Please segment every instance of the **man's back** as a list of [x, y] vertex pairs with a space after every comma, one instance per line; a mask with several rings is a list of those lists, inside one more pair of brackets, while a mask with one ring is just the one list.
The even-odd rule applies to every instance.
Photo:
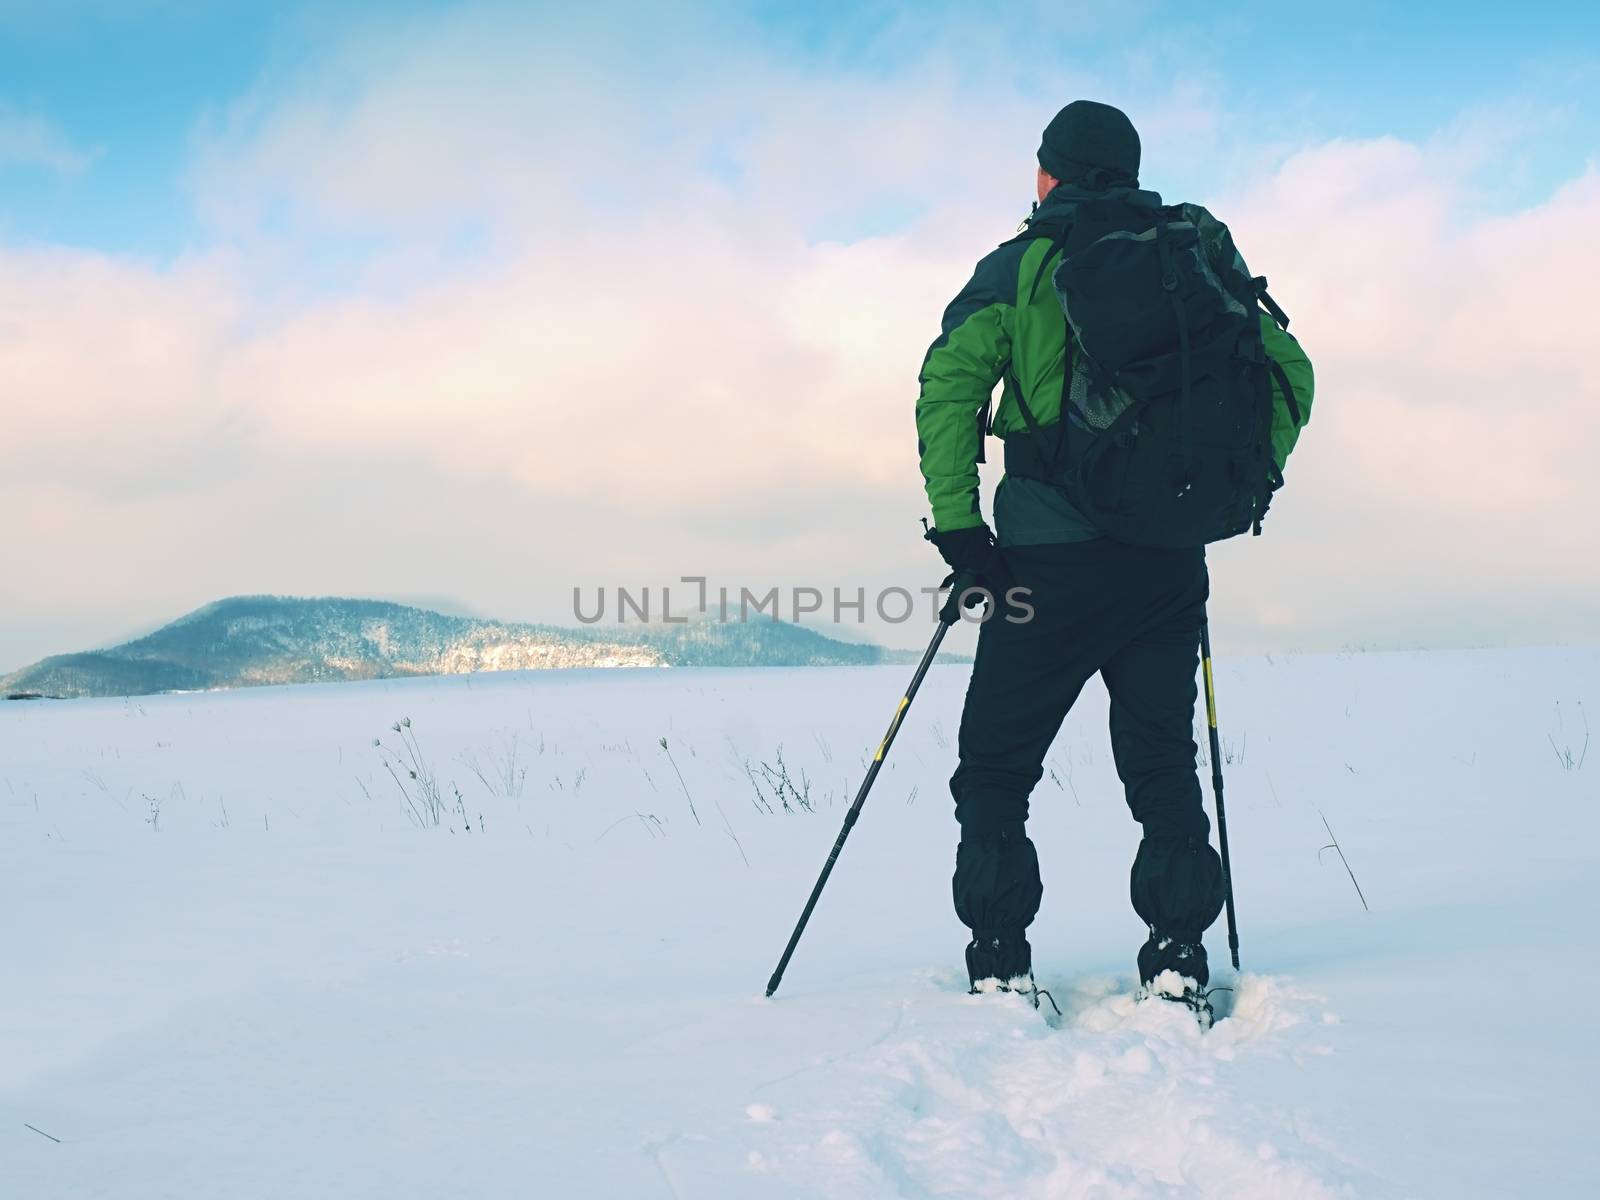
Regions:
[[[959, 738], [960, 762], [951, 781], [960, 833], [953, 889], [957, 915], [972, 932], [965, 956], [973, 989], [1032, 988], [1032, 955], [1026, 934], [1043, 897], [1037, 852], [1025, 831], [1030, 796], [1059, 725], [1088, 679], [1098, 672], [1111, 696], [1111, 745], [1131, 813], [1144, 829], [1131, 877], [1133, 905], [1150, 930], [1137, 959], [1143, 985], [1204, 1011], [1209, 969], [1201, 938], [1222, 907], [1222, 865], [1209, 839], [1192, 738], [1198, 645], [1209, 589], [1204, 552], [1208, 524], [1147, 545], [1107, 536], [1106, 515], [1082, 480], [1090, 456], [1131, 473], [1134, 447], [1164, 434], [1172, 444], [1149, 460], [1174, 482], [1155, 498], [1174, 512], [1209, 488], [1225, 501], [1232, 491], [1257, 519], [1310, 410], [1311, 363], [1268, 312], [1256, 314], [1255, 287], [1242, 262], [1213, 263], [1204, 257], [1209, 213], [1191, 208], [1113, 233], [1130, 241], [1153, 240], [1162, 292], [1171, 294], [1175, 345], [1165, 346], [1159, 293], [1134, 299], [1155, 305], [1151, 326], [1120, 330], [1147, 355], [1119, 374], [1089, 355], [1090, 332], [1107, 310], [1085, 309], [1074, 247], [1084, 244], [1082, 211], [1108, 212], [1118, 204], [1162, 214], [1159, 196], [1138, 189], [1138, 135], [1118, 110], [1080, 100], [1052, 120], [1039, 151], [1038, 206], [1023, 232], [986, 256], [944, 316], [943, 329], [924, 360], [917, 410], [919, 454], [936, 527], [929, 534], [953, 569], [978, 575], [997, 593], [981, 632]], [[1007, 471], [995, 498], [998, 539], [983, 521], [977, 486], [983, 439], [989, 429], [1004, 439]], [[1250, 292], [1250, 305], [1224, 293], [1214, 314], [1204, 308], [1208, 272]], [[1188, 238], [1189, 292], [1177, 266], [1176, 238]], [[1121, 404], [1105, 425], [1096, 426], [1095, 403]], [[1003, 602], [1012, 586], [1026, 589], [1026, 607]], [[986, 419], [995, 386], [1004, 386], [993, 420]]]

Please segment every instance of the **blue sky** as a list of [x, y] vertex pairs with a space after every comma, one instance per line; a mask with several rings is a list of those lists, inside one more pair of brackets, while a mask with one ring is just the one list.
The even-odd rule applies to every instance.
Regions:
[[[1589, 4], [1385, 4], [1368, 2], [1312, 5], [1229, 4], [1084, 6], [1076, 16], [1071, 5], [1009, 6], [995, 40], [1013, 39], [1018, 76], [1037, 72], [1042, 104], [1051, 72], [1065, 65], [1143, 80], [1180, 68], [1215, 88], [1241, 132], [1253, 140], [1311, 141], [1332, 136], [1426, 138], [1477, 112], [1526, 123], [1503, 169], [1485, 168], [1491, 203], [1512, 204], [1547, 191], [1596, 151], [1600, 114], [1600, 6]], [[214, 235], [197, 214], [190, 169], [198, 132], [219, 120], [242, 96], [270, 92], [339, 40], [451, 7], [430, 3], [320, 4], [68, 3], [58, 5], [0, 4], [0, 120], [41, 122], [74, 166], [0, 153], [0, 235], [12, 242], [61, 243], [163, 258], [206, 244]], [[886, 76], [916, 66], [924, 30], [945, 20], [938, 5], [805, 3], [700, 6], [704, 34], [740, 48], [759, 46], [827, 76]], [[859, 220], [834, 221], [818, 229], [826, 237], [878, 231], [896, 224], [904, 198], [888, 197], [869, 206]], [[672, 87], [671, 65], [662, 64], [661, 86]], [[987, 71], [994, 60], [986, 53], [972, 68]], [[626, 24], [629, 11], [618, 6], [613, 19]]]
[[155, 9], [137, 18], [117, 17], [111, 5], [74, 19], [59, 10], [47, 16], [38, 5], [35, 16], [12, 14], [0, 23], [0, 112], [43, 119], [59, 132], [63, 143], [89, 160], [81, 169], [63, 171], [35, 161], [0, 164], [5, 200], [0, 206], [0, 227], [10, 239], [69, 243], [140, 254], [171, 254], [195, 235], [191, 207], [184, 192], [186, 162], [194, 129], [204, 113], [245, 88], [264, 67], [282, 28], [263, 9], [208, 13], [200, 9]]

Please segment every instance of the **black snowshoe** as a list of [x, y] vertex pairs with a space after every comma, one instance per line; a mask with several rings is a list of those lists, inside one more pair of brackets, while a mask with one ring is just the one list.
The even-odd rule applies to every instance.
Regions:
[[1048, 1001], [1056, 1016], [1060, 1016], [1061, 1012], [1049, 991], [1038, 987], [1030, 970], [1026, 974], [1004, 979], [993, 976], [973, 980], [969, 989], [969, 994], [980, 995], [999, 993], [1017, 994], [1025, 999], [1036, 1009], [1041, 1008], [1041, 1001]]
[[1037, 987], [1031, 967], [1031, 948], [1023, 933], [986, 931], [976, 931], [965, 953], [970, 982], [969, 993], [975, 995], [1002, 993], [1014, 993], [1027, 999], [1035, 1009], [1040, 1008], [1041, 998], [1050, 1000], [1052, 1008], [1057, 1008], [1048, 992]]
[[1168, 969], [1154, 979], [1143, 984], [1137, 997], [1141, 1001], [1154, 998], [1171, 1003], [1181, 1004], [1191, 1012], [1202, 1031], [1211, 1030], [1216, 1018], [1214, 1009], [1209, 999], [1211, 992], [1194, 981]]

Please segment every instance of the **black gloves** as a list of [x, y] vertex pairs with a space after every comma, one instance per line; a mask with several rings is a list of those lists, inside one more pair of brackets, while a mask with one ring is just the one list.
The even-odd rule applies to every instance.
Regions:
[[[950, 531], [931, 530], [924, 536], [934, 544], [953, 572], [940, 586], [957, 585], [941, 614], [941, 619], [951, 624], [959, 617], [960, 591], [977, 585], [987, 589], [997, 608], [1005, 605], [1006, 592], [1014, 585], [1014, 580], [988, 526], [984, 524]], [[982, 603], [985, 597], [975, 592], [967, 595], [965, 607], [972, 608]]]
[[986, 524], [951, 531], [929, 530], [926, 535], [927, 540], [933, 542], [946, 563], [956, 572], [967, 571], [980, 576], [995, 552], [992, 532]]

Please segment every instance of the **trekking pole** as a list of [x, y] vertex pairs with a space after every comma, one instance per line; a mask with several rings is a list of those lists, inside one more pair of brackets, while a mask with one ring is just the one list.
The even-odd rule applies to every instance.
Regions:
[[1201, 632], [1201, 644], [1213, 785], [1224, 883], [1229, 946], [1233, 968], [1238, 971], [1240, 967], [1239, 947], [1224, 801], [1214, 682], [1208, 619], [1203, 617]]
[[874, 782], [911, 703], [948, 630], [960, 616], [960, 601], [964, 592], [975, 585], [975, 578], [964, 573], [954, 581], [950, 599], [941, 612], [939, 624], [907, 689], [899, 701], [891, 721], [850, 809], [847, 813], [841, 830], [796, 925], [780, 960], [767, 985], [765, 994], [769, 998], [775, 993], [847, 838], [858, 818], [868, 793]]

